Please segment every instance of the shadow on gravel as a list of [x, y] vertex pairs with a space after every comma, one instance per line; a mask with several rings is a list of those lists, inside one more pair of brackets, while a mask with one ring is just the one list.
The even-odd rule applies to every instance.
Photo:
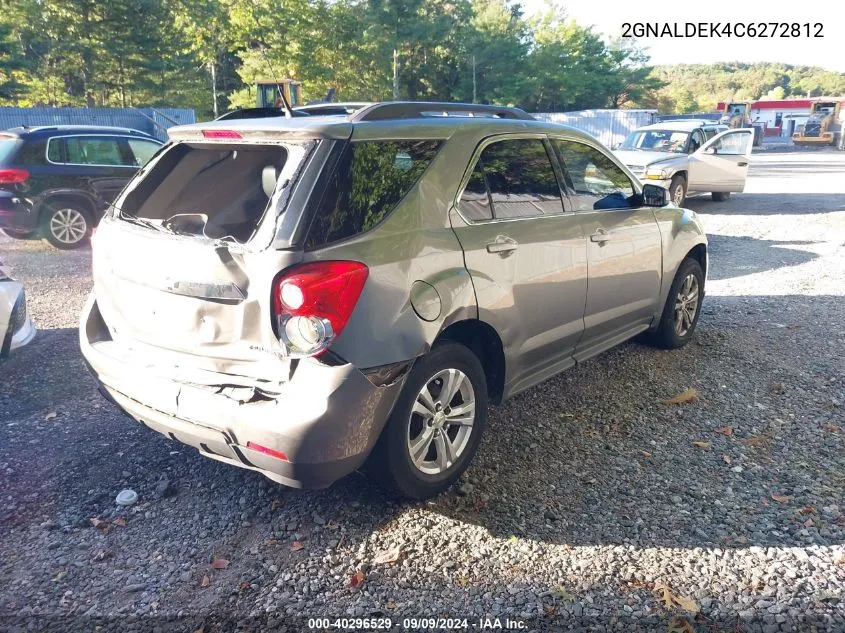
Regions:
[[[843, 338], [843, 298], [826, 296], [708, 297], [696, 342], [670, 353], [631, 342], [575, 368], [492, 410], [486, 436], [467, 477], [472, 484], [421, 504], [403, 502], [356, 473], [322, 491], [296, 491], [279, 486], [259, 475], [200, 457], [195, 451], [138, 426], [101, 400], [82, 362], [74, 329], [47, 331], [0, 368], [4, 398], [2, 434], [0, 482], [11, 500], [0, 513], [0, 526], [10, 530], [9, 544], [31, 542], [31, 531], [42, 523], [44, 542], [85, 537], [85, 557], [112, 556], [119, 560], [160, 556], [190, 566], [192, 583], [180, 584], [181, 567], [156, 572], [173, 584], [174, 600], [188, 612], [199, 612], [217, 598], [196, 588], [212, 557], [232, 559], [232, 571], [214, 573], [234, 585], [262, 572], [269, 558], [282, 571], [300, 563], [306, 553], [291, 548], [295, 541], [305, 542], [308, 552], [355, 552], [410, 511], [434, 512], [469, 526], [480, 526], [496, 540], [537, 541], [570, 546], [615, 545], [693, 549], [826, 545], [845, 543], [845, 518], [840, 507], [845, 483], [840, 345]], [[124, 487], [137, 490], [141, 501], [129, 511], [114, 507], [114, 495]], [[109, 521], [124, 514], [129, 527], [112, 529], [107, 538], [91, 526], [93, 516]], [[699, 391], [699, 400], [678, 407], [661, 402], [691, 386]], [[821, 319], [827, 322], [825, 338], [813, 333], [809, 325]], [[33, 560], [49, 560], [49, 554], [32, 551]]]
[[47, 413], [57, 406], [72, 406], [80, 394], [80, 387], [93, 388], [94, 382], [89, 376], [79, 348], [78, 330], [74, 327], [48, 330], [39, 330], [31, 343], [13, 353], [7, 360], [0, 362], [0, 418], [24, 417], [39, 412]]
[[[661, 351], [630, 342], [524, 393], [492, 412], [487, 434], [469, 476], [475, 488], [466, 496], [444, 495], [435, 501], [435, 510], [453, 518], [482, 526], [498, 539], [527, 539], [575, 546], [607, 544], [681, 548], [741, 548], [751, 546], [828, 546], [845, 542], [845, 450], [845, 389], [841, 372], [842, 344], [845, 339], [845, 297], [801, 296], [708, 297], [696, 342], [678, 351]], [[699, 400], [679, 406], [662, 403], [690, 386], [698, 391]], [[830, 329], [822, 337], [815, 330], [820, 320]]]
[[755, 273], [775, 270], [780, 268], [800, 265], [817, 258], [817, 254], [805, 249], [819, 242], [810, 241], [789, 241], [763, 240], [746, 236], [728, 236], [715, 234], [708, 236], [710, 259], [710, 268], [708, 272], [708, 280], [723, 280]]
[[[695, 196], [686, 200], [683, 206], [702, 214], [768, 215], [807, 215], [845, 211], [845, 193], [743, 193], [732, 195], [726, 202], [715, 202], [708, 196]], [[840, 174], [845, 175], [840, 168]]]

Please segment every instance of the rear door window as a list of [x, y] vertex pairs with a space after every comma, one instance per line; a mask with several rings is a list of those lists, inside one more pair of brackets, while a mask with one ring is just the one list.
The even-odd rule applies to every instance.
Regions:
[[497, 219], [510, 219], [562, 213], [564, 209], [559, 185], [544, 142], [540, 139], [514, 139], [493, 142], [482, 150], [479, 161], [483, 169], [490, 195], [493, 211], [493, 217]]
[[598, 150], [583, 143], [554, 139], [552, 143], [558, 153], [568, 181], [577, 210], [590, 210], [631, 208], [630, 199], [635, 190], [629, 178], [615, 162]]
[[377, 141], [355, 141], [347, 144], [334, 171], [325, 185], [325, 192], [318, 207], [306, 241], [306, 248], [311, 249], [357, 235], [371, 229], [388, 216], [391, 212], [411, 190], [436, 155], [442, 143], [438, 140], [381, 140]]
[[[69, 164], [100, 166], [124, 166], [130, 164], [120, 151], [119, 142], [116, 137], [100, 136], [77, 136], [63, 138], [65, 149], [65, 162]], [[55, 141], [51, 141], [50, 145], [53, 145]]]

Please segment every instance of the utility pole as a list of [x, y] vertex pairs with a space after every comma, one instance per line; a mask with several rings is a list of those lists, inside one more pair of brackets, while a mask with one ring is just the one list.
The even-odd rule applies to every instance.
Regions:
[[398, 64], [398, 49], [394, 47], [393, 54], [393, 100], [396, 101], [399, 99], [399, 87]]
[[474, 53], [472, 56], [472, 74], [473, 92], [472, 103], [477, 103], [477, 97], [476, 74], [476, 58]]
[[213, 99], [213, 111], [215, 120], [218, 116], [218, 103], [217, 88], [216, 69], [216, 65], [214, 61], [210, 61], [209, 64], [211, 77], [212, 81]]

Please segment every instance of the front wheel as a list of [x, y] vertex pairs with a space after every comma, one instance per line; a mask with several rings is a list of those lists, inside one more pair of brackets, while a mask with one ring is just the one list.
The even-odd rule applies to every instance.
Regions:
[[650, 342], [656, 346], [668, 349], [673, 349], [682, 347], [690, 341], [693, 335], [699, 318], [704, 289], [704, 274], [699, 262], [691, 258], [687, 258], [682, 262], [674, 279], [657, 329], [649, 335]]
[[711, 192], [711, 196], [713, 201], [720, 202], [728, 200], [730, 197], [730, 192]]
[[93, 227], [93, 221], [90, 212], [75, 201], [66, 201], [62, 200], [51, 203], [42, 216], [43, 235], [54, 247], [65, 250], [79, 248], [87, 242]]
[[409, 374], [371, 459], [373, 470], [382, 483], [413, 499], [422, 499], [436, 495], [452, 485], [467, 468], [477, 450], [487, 419], [488, 396], [484, 372], [478, 358], [465, 346], [451, 342], [435, 346], [429, 354], [417, 361]]
[[671, 200], [675, 206], [680, 207], [685, 203], [687, 187], [686, 179], [681, 175], [677, 175], [672, 178], [669, 189]]

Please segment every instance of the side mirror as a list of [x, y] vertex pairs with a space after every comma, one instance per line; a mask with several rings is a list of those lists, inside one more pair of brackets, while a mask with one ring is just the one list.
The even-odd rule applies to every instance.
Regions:
[[715, 146], [711, 146], [707, 148], [706, 148], [703, 153], [712, 155], [716, 155], [718, 153], [717, 151], [717, 147]]
[[642, 191], [642, 201], [644, 206], [655, 207], [662, 207], [666, 206], [668, 202], [667, 198], [668, 190], [660, 186], [651, 184], [644, 184]]

